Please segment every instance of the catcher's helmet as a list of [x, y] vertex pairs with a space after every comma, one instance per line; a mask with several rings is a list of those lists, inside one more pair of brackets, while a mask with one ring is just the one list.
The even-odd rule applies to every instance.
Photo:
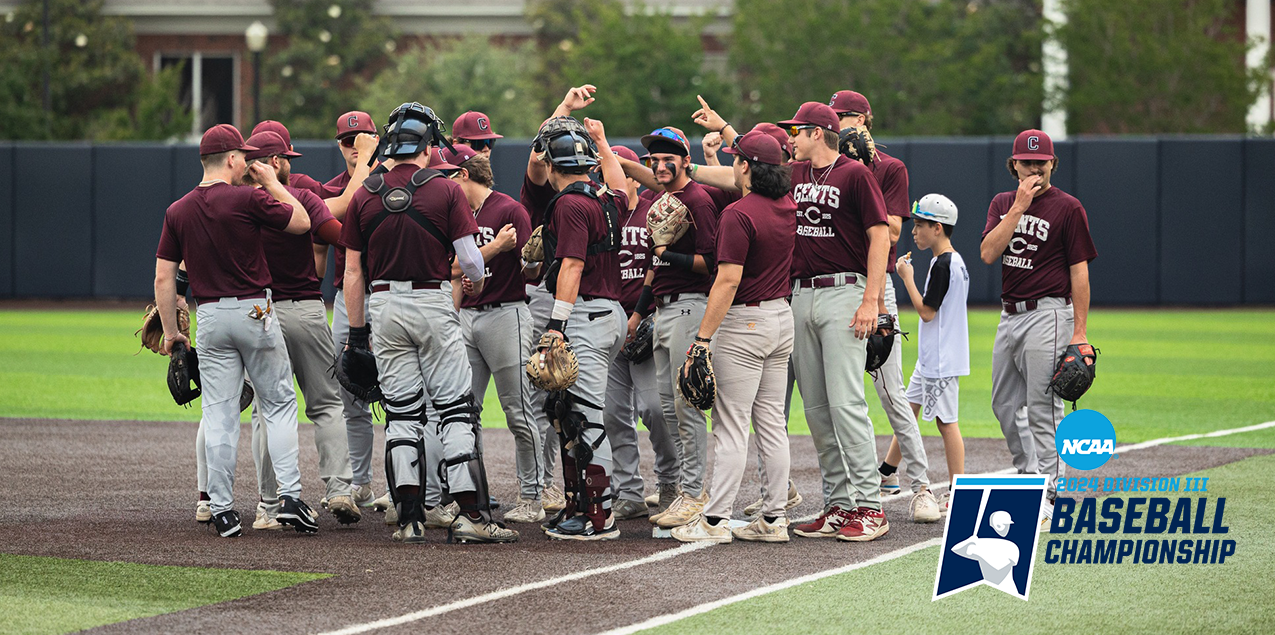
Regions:
[[450, 149], [444, 135], [445, 125], [433, 110], [416, 102], [402, 103], [389, 115], [389, 123], [385, 126], [384, 155], [389, 158], [408, 156], [424, 151], [431, 145], [445, 145]]
[[588, 135], [572, 130], [555, 134], [544, 141], [544, 160], [558, 168], [570, 171], [585, 171], [599, 164], [598, 151], [596, 145]]

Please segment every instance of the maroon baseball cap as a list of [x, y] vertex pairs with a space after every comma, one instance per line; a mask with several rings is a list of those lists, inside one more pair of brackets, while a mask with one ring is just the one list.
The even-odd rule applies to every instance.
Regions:
[[428, 168], [436, 170], [445, 171], [458, 170], [459, 166], [453, 164], [447, 161], [442, 154], [444, 148], [435, 148], [429, 153], [430, 161]]
[[786, 151], [790, 157], [794, 155], [794, 150], [792, 146], [790, 138], [784, 130], [775, 124], [767, 122], [762, 122], [754, 126], [753, 131], [760, 131], [774, 138], [780, 145], [782, 150]]
[[624, 146], [611, 146], [613, 153], [622, 158], [635, 162], [639, 162], [640, 160], [636, 152]]
[[442, 161], [453, 166], [459, 166], [479, 154], [473, 148], [465, 144], [452, 144], [453, 150], [449, 151], [446, 147], [440, 147], [436, 149], [437, 153]]
[[834, 110], [828, 105], [817, 102], [804, 102], [792, 119], [778, 122], [779, 126], [790, 126], [813, 125], [835, 133], [840, 133], [840, 119]]
[[453, 138], [469, 140], [503, 139], [502, 135], [496, 134], [492, 131], [489, 117], [482, 112], [474, 111], [468, 111], [455, 120], [452, 129]]
[[1051, 160], [1055, 158], [1052, 141], [1050, 137], [1042, 130], [1030, 129], [1019, 133], [1014, 142], [1012, 160]]
[[269, 130], [256, 133], [249, 137], [248, 144], [254, 148], [246, 153], [245, 160], [251, 160], [278, 155], [286, 155], [288, 147], [283, 138], [275, 132]]
[[252, 129], [251, 134], [254, 135], [264, 131], [270, 131], [276, 133], [281, 137], [288, 148], [286, 152], [280, 153], [287, 157], [292, 158], [300, 157], [303, 155], [293, 150], [289, 132], [284, 124], [280, 122], [272, 120], [266, 120], [259, 123]]
[[847, 113], [867, 114], [871, 114], [871, 108], [869, 103], [865, 96], [858, 92], [850, 90], [844, 90], [836, 92], [830, 101], [829, 106], [839, 115]]
[[768, 133], [754, 129], [741, 137], [737, 137], [731, 147], [725, 148], [723, 152], [734, 155], [740, 155], [753, 162], [759, 162], [774, 165], [783, 165], [785, 161], [780, 144]]
[[253, 146], [246, 144], [239, 130], [229, 124], [218, 124], [205, 132], [201, 139], [200, 148], [200, 155], [204, 156], [238, 150], [247, 152], [257, 150]]
[[369, 114], [361, 111], [350, 111], [342, 115], [337, 119], [336, 126], [337, 132], [334, 138], [339, 139], [349, 135], [360, 133], [378, 134], [375, 124]]

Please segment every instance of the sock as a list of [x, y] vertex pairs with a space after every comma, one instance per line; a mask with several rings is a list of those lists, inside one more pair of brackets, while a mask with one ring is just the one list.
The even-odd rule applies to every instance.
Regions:
[[883, 477], [888, 477], [894, 474], [897, 470], [897, 466], [893, 466], [888, 464], [887, 462], [883, 461], [878, 470]]
[[211, 500], [209, 494], [206, 492], [202, 492], [202, 490], [199, 494], [198, 500], [201, 501], [209, 501]]
[[711, 526], [716, 527], [724, 521], [725, 519], [721, 517], [705, 516], [707, 523]]
[[477, 506], [477, 498], [475, 492], [462, 492], [453, 494], [454, 499], [463, 510], [468, 507], [472, 511], [464, 511], [463, 514], [471, 520], [478, 521], [483, 519], [482, 514], [475, 509]]

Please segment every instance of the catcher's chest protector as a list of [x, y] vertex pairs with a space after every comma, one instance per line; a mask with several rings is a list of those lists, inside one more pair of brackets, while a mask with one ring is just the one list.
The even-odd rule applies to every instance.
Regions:
[[[414, 195], [418, 189], [433, 179], [442, 175], [439, 171], [427, 168], [423, 168], [414, 173], [407, 185], [393, 188], [389, 188], [384, 179], [385, 171], [383, 165], [379, 167], [363, 181], [363, 188], [382, 199], [383, 208], [372, 220], [365, 232], [365, 243], [370, 246], [371, 237], [381, 225], [391, 214], [404, 213], [437, 240], [450, 258], [453, 254], [453, 248], [446, 236], [437, 226], [412, 205]], [[366, 286], [369, 290], [372, 281], [368, 266], [368, 249], [364, 249], [361, 255], [361, 262], [364, 273]]]
[[559, 199], [568, 194], [583, 194], [601, 203], [607, 228], [606, 237], [601, 242], [589, 244], [586, 251], [587, 255], [618, 251], [622, 245], [620, 213], [611, 194], [600, 191], [594, 184], [577, 181], [569, 185], [554, 196], [548, 203], [541, 231], [543, 246], [543, 253], [546, 260], [552, 260], [545, 272], [544, 278], [547, 290], [551, 293], [556, 292], [556, 280], [561, 261], [552, 255], [556, 254], [557, 235], [548, 229], [548, 223]]

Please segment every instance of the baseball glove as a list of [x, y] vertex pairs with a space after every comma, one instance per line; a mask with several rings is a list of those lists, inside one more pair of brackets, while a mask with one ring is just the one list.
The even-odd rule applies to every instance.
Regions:
[[252, 386], [248, 381], [244, 381], [239, 401], [239, 411], [242, 412], [252, 405], [255, 398], [255, 392]]
[[543, 226], [537, 226], [530, 235], [521, 252], [521, 256], [522, 260], [528, 263], [539, 263], [544, 261], [544, 255], [542, 231]]
[[383, 396], [379, 383], [379, 376], [374, 355], [368, 348], [351, 346], [340, 353], [335, 365], [337, 382], [347, 391], [363, 402], [372, 403], [382, 400]]
[[877, 155], [875, 144], [871, 135], [866, 127], [858, 126], [852, 126], [841, 131], [839, 141], [839, 149], [840, 153], [851, 159], [859, 161], [865, 164], [870, 164], [876, 161]]
[[688, 363], [683, 365], [679, 371], [677, 386], [683, 400], [700, 410], [707, 410], [713, 407], [715, 400], [715, 375], [712, 367], [711, 352], [707, 346], [699, 345], [693, 345], [687, 352]]
[[542, 335], [533, 354], [527, 362], [525, 369], [530, 382], [538, 388], [548, 391], [564, 391], [574, 386], [578, 378], [579, 370], [578, 360], [569, 342], [559, 333], [551, 331]]
[[666, 192], [655, 200], [648, 212], [647, 223], [651, 247], [672, 245], [685, 235], [691, 222], [689, 210], [684, 203], [671, 193]]
[[625, 343], [621, 351], [621, 355], [630, 362], [637, 364], [642, 363], [653, 356], [653, 333], [654, 313], [644, 318], [637, 327], [633, 339]]
[[877, 329], [868, 336], [867, 343], [867, 355], [865, 363], [865, 371], [870, 372], [878, 370], [886, 361], [891, 353], [896, 334], [900, 334], [906, 337], [907, 333], [902, 333], [895, 325], [893, 317], [889, 314], [879, 314], [877, 320]]
[[[135, 336], [140, 335], [142, 346], [156, 353], [161, 353], [164, 337], [162, 322], [157, 305], [151, 304], [146, 309], [142, 327], [135, 332]], [[190, 320], [188, 310], [179, 306], [176, 311], [177, 315], [177, 324], [179, 332], [189, 340], [190, 336]]]
[[186, 406], [200, 396], [201, 392], [196, 353], [183, 343], [178, 342], [173, 345], [170, 354], [170, 361], [167, 376], [168, 385], [172, 396], [178, 405]]
[[1076, 408], [1076, 403], [1091, 386], [1096, 376], [1096, 357], [1099, 350], [1087, 343], [1068, 345], [1062, 354], [1048, 388], [1065, 401], [1071, 401], [1073, 412]]

